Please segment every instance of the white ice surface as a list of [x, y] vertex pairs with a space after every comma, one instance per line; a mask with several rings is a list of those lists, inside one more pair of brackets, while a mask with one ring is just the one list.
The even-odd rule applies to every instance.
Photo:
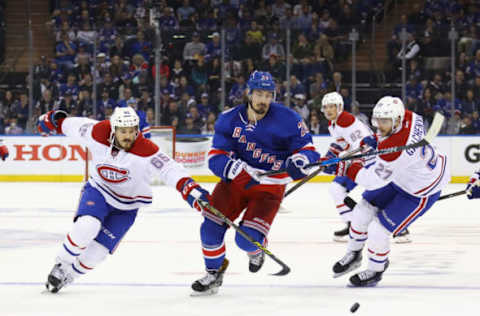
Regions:
[[[332, 242], [332, 232], [343, 226], [328, 195], [328, 184], [308, 184], [287, 198], [283, 205], [292, 212], [278, 215], [269, 236], [269, 249], [292, 268], [292, 273], [283, 277], [270, 276], [269, 273], [278, 271], [278, 265], [267, 258], [264, 267], [256, 274], [249, 273], [247, 256], [234, 245], [232, 230], [227, 233], [227, 256], [231, 262], [218, 296], [190, 298], [192, 282], [205, 274], [199, 238], [200, 214], [188, 208], [177, 192], [165, 187], [155, 187], [154, 206], [140, 211], [136, 222], [122, 242], [116, 253], [90, 273], [55, 295], [44, 292], [44, 281], [53, 264], [55, 255], [70, 225], [78, 201], [81, 184], [0, 183], [0, 316], [33, 315], [64, 316], [129, 315], [180, 315], [262, 315], [350, 315], [350, 306], [357, 301], [361, 305], [355, 315], [476, 315], [480, 307], [480, 276], [478, 272], [480, 235], [480, 201], [470, 201], [462, 196], [439, 202], [411, 227], [413, 244], [392, 245], [391, 264], [382, 281], [376, 288], [356, 289], [346, 287], [348, 276], [332, 279], [331, 266], [344, 255], [346, 245]], [[450, 185], [443, 193], [461, 190], [465, 185]], [[353, 197], [358, 198], [360, 192], [355, 191]]]

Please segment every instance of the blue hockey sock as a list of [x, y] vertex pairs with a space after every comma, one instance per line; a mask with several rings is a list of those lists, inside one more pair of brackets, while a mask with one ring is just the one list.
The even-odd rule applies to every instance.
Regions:
[[224, 236], [227, 229], [226, 225], [219, 225], [206, 217], [202, 224], [200, 229], [202, 245], [202, 249], [207, 270], [218, 270], [221, 266], [224, 260], [226, 250], [224, 240]]

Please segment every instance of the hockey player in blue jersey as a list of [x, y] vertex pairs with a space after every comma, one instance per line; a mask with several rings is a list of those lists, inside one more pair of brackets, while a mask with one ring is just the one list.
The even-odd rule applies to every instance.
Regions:
[[[320, 155], [315, 151], [310, 133], [300, 117], [297, 113], [281, 104], [275, 102], [275, 84], [270, 73], [257, 71], [251, 74], [247, 84], [248, 103], [231, 109], [222, 113], [215, 124], [215, 132], [208, 162], [210, 170], [221, 179], [212, 193], [211, 204], [232, 221], [239, 217], [244, 212], [240, 224], [240, 228], [261, 244], [266, 245], [268, 233], [284, 196], [285, 187], [288, 182], [305, 177], [307, 173], [303, 166], [319, 160]], [[226, 251], [224, 237], [228, 227], [220, 218], [207, 211], [202, 211], [205, 219], [200, 228], [203, 253], [207, 272], [206, 276], [194, 282], [192, 287], [196, 294], [215, 294], [223, 280], [223, 275], [228, 265], [228, 261], [225, 257]], [[262, 267], [265, 254], [237, 233], [235, 239], [237, 246], [248, 254], [250, 272], [256, 272]], [[278, 170], [285, 167], [288, 173], [267, 177], [258, 177], [257, 173], [269, 170]]]
[[475, 172], [470, 179], [466, 189], [468, 199], [473, 199], [480, 198], [480, 170], [476, 172]]

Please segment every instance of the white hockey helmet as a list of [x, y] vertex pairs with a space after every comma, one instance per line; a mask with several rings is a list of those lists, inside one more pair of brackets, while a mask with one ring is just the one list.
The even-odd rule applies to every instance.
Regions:
[[136, 112], [132, 107], [128, 106], [126, 107], [116, 107], [110, 118], [111, 134], [110, 138], [112, 143], [116, 127], [137, 127], [139, 130], [139, 117]]
[[[401, 99], [397, 97], [385, 96], [380, 99], [376, 104], [373, 110], [372, 117], [372, 125], [378, 128], [377, 119], [392, 119], [392, 134], [400, 131], [405, 114], [405, 108], [403, 103]], [[398, 124], [395, 128], [395, 124], [398, 120]]]
[[337, 107], [337, 114], [339, 114], [343, 112], [344, 106], [343, 97], [337, 92], [332, 92], [325, 94], [322, 99], [322, 112], [324, 112], [324, 107], [327, 105], [331, 104], [335, 104]]

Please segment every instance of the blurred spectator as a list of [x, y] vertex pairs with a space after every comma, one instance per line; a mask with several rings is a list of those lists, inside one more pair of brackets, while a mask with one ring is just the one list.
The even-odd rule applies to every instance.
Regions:
[[229, 93], [228, 99], [230, 103], [235, 105], [243, 103], [245, 94], [247, 87], [245, 79], [243, 75], [240, 75], [236, 80], [236, 82], [232, 87]]
[[23, 129], [25, 129], [28, 118], [29, 110], [28, 98], [26, 92], [22, 92], [19, 99], [14, 105], [14, 111], [18, 126]]
[[320, 122], [318, 116], [316, 112], [312, 112], [311, 115], [309, 127], [311, 133], [314, 134], [320, 134], [320, 128], [321, 130]]
[[69, 39], [67, 34], [63, 33], [61, 36], [61, 42], [58, 43], [56, 47], [56, 63], [69, 69], [73, 68], [75, 55], [77, 48], [77, 46]]
[[261, 29], [259, 27], [256, 20], [252, 20], [254, 21], [251, 21], [249, 30], [246, 33], [246, 37], [249, 37], [254, 44], [262, 45], [260, 44], [262, 44], [264, 40], [264, 36]]
[[192, 68], [191, 75], [192, 81], [194, 85], [198, 88], [199, 86], [206, 85], [208, 80], [207, 67], [203, 55], [198, 55], [197, 62]]
[[184, 48], [183, 52], [183, 56], [184, 60], [190, 61], [195, 59], [199, 55], [205, 55], [206, 51], [206, 46], [204, 43], [200, 42], [200, 36], [198, 32], [194, 32], [192, 35], [192, 41], [187, 43]]
[[130, 56], [133, 56], [137, 54], [141, 54], [145, 60], [149, 59], [152, 52], [152, 43], [148, 41], [145, 41], [145, 36], [143, 32], [139, 31], [136, 36], [136, 40], [131, 44], [130, 49]]
[[300, 115], [305, 122], [307, 122], [310, 115], [310, 111], [305, 101], [306, 101], [306, 96], [303, 94], [299, 93], [294, 95], [293, 101], [294, 105], [293, 109]]
[[358, 102], [359, 101], [353, 101], [352, 104], [352, 108], [351, 113], [359, 120], [367, 126], [370, 126], [370, 123], [368, 118], [365, 114], [360, 111], [360, 106]]
[[319, 72], [315, 74], [315, 80], [310, 86], [310, 97], [313, 99], [317, 98], [322, 98], [323, 96], [327, 91], [327, 83], [325, 82], [323, 74]]
[[470, 117], [469, 116], [465, 116], [463, 119], [460, 127], [459, 134], [465, 135], [469, 135], [476, 134], [476, 132], [472, 123], [472, 121]]
[[341, 90], [343, 86], [342, 78], [342, 74], [339, 72], [334, 72], [332, 78], [333, 79], [329, 87], [329, 91], [335, 91], [340, 93]]
[[201, 130], [197, 127], [194, 124], [194, 120], [190, 117], [186, 117], [184, 121], [184, 126], [181, 126], [179, 130], [179, 134], [200, 134], [201, 132]]
[[467, 78], [473, 80], [473, 78], [478, 77], [480, 76], [480, 49], [478, 49], [475, 54], [475, 56], [474, 60], [470, 63], [466, 69], [466, 72]]
[[262, 56], [264, 60], [268, 60], [271, 55], [273, 54], [280, 58], [282, 61], [285, 57], [285, 52], [284, 48], [282, 44], [278, 43], [278, 35], [274, 33], [269, 36], [269, 42], [264, 45], [262, 51]]
[[9, 124], [5, 129], [5, 134], [8, 135], [20, 135], [24, 133], [24, 131], [21, 127], [17, 125], [17, 119], [15, 118], [11, 118]]
[[213, 58], [220, 57], [221, 55], [221, 49], [220, 36], [218, 32], [214, 32], [212, 35], [212, 40], [207, 44], [206, 49], [206, 56], [205, 56], [208, 60]]
[[473, 89], [468, 89], [466, 93], [466, 96], [464, 101], [462, 105], [463, 109], [463, 113], [470, 114], [474, 112], [480, 111], [480, 107], [479, 100], [476, 100], [475, 97]]
[[195, 127], [196, 128], [200, 130], [201, 130], [204, 124], [204, 122], [200, 114], [196, 105], [192, 105], [189, 109], [189, 113], [188, 113], [187, 117], [191, 118]]
[[180, 21], [188, 19], [195, 11], [195, 7], [194, 9], [191, 5], [190, 7], [190, 1], [188, 0], [183, 0], [183, 2], [182, 6], [177, 9], [177, 14], [179, 22]]

